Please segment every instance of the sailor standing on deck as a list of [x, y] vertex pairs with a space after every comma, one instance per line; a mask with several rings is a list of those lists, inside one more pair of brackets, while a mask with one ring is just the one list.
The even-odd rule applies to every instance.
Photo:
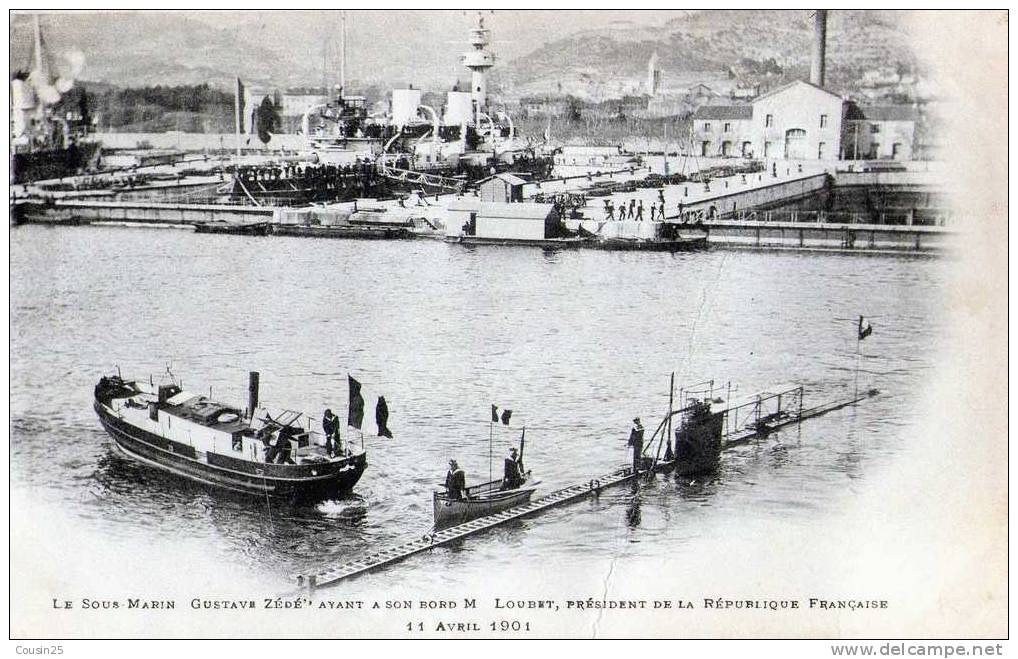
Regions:
[[342, 453], [342, 448], [339, 427], [339, 419], [330, 409], [326, 409], [323, 416], [322, 423], [323, 432], [325, 436], [325, 446], [327, 454], [331, 457]]
[[643, 451], [644, 429], [639, 417], [634, 418], [628, 444], [633, 450], [633, 458], [632, 462], [633, 472], [638, 474], [641, 456]]
[[465, 473], [460, 469], [456, 460], [452, 458], [449, 462], [450, 467], [446, 477], [445, 486], [448, 498], [457, 500], [466, 498]]

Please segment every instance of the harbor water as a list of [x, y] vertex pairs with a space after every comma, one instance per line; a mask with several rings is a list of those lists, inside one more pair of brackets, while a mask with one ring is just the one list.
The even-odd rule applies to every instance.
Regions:
[[[420, 537], [431, 528], [431, 492], [443, 479], [449, 458], [457, 458], [472, 483], [499, 474], [503, 455], [526, 425], [526, 464], [547, 491], [586, 480], [626, 461], [625, 437], [635, 415], [652, 431], [667, 410], [669, 373], [676, 372], [676, 387], [714, 378], [717, 395], [733, 398], [804, 384], [806, 406], [853, 394], [857, 362], [859, 388], [879, 387], [881, 396], [726, 453], [717, 476], [693, 481], [662, 477], [636, 491], [624, 487], [416, 558], [355, 582], [362, 592], [411, 581], [422, 593], [473, 586], [490, 574], [513, 574], [532, 586], [541, 572], [585, 561], [693, 556], [700, 539], [721, 537], [764, 519], [793, 528], [840, 514], [861, 483], [886, 477], [916, 421], [916, 395], [935, 368], [946, 260], [885, 256], [713, 250], [676, 254], [458, 246], [435, 241], [345, 241], [198, 235], [184, 230], [24, 226], [11, 229], [11, 470], [13, 490], [41, 510], [60, 509], [83, 529], [109, 539], [108, 559], [147, 547], [157, 561], [172, 561], [172, 543], [181, 538], [206, 549], [210, 563], [233, 564], [271, 594], [292, 586], [292, 575], [352, 559], [371, 548]], [[187, 390], [244, 406], [248, 370], [260, 371], [263, 404], [308, 412], [318, 422], [326, 406], [345, 416], [348, 373], [363, 383], [369, 468], [351, 496], [300, 508], [211, 492], [120, 456], [92, 411], [92, 389], [100, 375], [121, 369], [125, 377], [164, 379], [168, 364]], [[392, 440], [375, 436], [372, 411], [379, 394], [388, 402]], [[512, 409], [512, 428], [489, 426], [490, 405]], [[856, 354], [857, 315], [870, 317], [875, 331]], [[361, 444], [360, 433], [344, 429], [344, 440]], [[159, 590], [137, 575], [133, 585]]]

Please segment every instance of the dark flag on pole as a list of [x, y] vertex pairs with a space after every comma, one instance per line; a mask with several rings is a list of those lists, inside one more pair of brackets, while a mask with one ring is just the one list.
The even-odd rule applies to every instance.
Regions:
[[349, 394], [348, 419], [348, 425], [361, 430], [364, 410], [364, 400], [360, 392], [361, 388], [361, 384], [351, 376], [348, 376]]
[[864, 317], [860, 315], [858, 323], [858, 340], [862, 340], [869, 336], [872, 332], [872, 327], [870, 323], [866, 321]]
[[503, 409], [501, 413], [501, 420], [499, 415], [499, 408], [493, 404], [491, 406], [491, 423], [498, 423], [500, 420], [505, 425], [509, 426], [509, 421], [513, 412], [509, 409]]
[[388, 429], [387, 424], [389, 414], [387, 405], [384, 396], [379, 396], [376, 406], [375, 416], [378, 429], [378, 436], [393, 438], [392, 432]]

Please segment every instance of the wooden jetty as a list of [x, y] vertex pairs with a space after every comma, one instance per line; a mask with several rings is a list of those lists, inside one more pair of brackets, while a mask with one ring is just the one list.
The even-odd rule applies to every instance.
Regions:
[[[480, 533], [512, 521], [522, 519], [600, 492], [607, 488], [634, 481], [640, 476], [671, 470], [672, 463], [655, 459], [647, 469], [634, 470], [631, 466], [624, 466], [581, 483], [557, 490], [521, 506], [438, 531], [429, 532], [419, 538], [372, 552], [361, 558], [315, 572], [296, 576], [297, 588], [311, 590], [331, 585], [404, 560], [419, 553]], [[846, 399], [835, 400], [812, 408], [802, 408], [802, 386], [776, 393], [761, 394], [748, 403], [725, 410], [731, 423], [724, 439], [723, 450], [766, 436], [784, 427], [850, 406], [876, 395], [878, 391], [873, 389]], [[682, 410], [669, 413], [657, 430], [664, 428], [667, 420]], [[739, 428], [740, 415], [744, 426]]]

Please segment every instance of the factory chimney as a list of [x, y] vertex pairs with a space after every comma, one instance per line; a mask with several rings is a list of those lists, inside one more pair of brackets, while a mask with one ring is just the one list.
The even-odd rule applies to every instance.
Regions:
[[817, 9], [814, 13], [814, 38], [811, 63], [811, 67], [810, 82], [815, 85], [823, 87], [825, 83], [826, 36], [827, 26], [827, 10]]

